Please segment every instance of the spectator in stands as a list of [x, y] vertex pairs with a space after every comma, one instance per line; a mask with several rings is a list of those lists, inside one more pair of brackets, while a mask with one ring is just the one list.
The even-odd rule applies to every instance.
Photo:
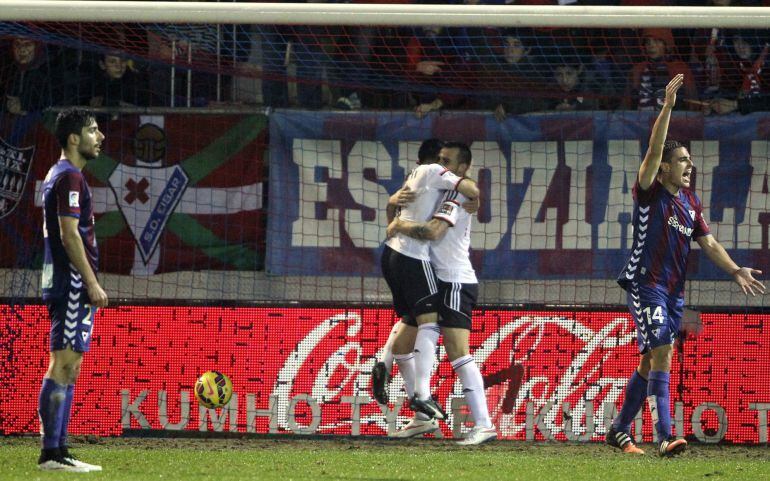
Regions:
[[594, 110], [598, 108], [598, 104], [597, 95], [592, 92], [586, 84], [584, 75], [585, 69], [582, 64], [567, 61], [559, 63], [553, 70], [553, 77], [555, 81], [555, 86], [552, 98], [549, 99], [547, 109], [562, 112], [567, 111], [590, 110]]
[[141, 82], [140, 74], [135, 69], [132, 62], [127, 60], [117, 53], [108, 53], [103, 55], [98, 64], [102, 74], [94, 82], [92, 88], [92, 95], [89, 101], [89, 106], [94, 107], [141, 106], [146, 104], [145, 94], [147, 89]]
[[501, 46], [497, 48], [498, 56], [497, 68], [490, 72], [483, 72], [479, 79], [479, 90], [494, 90], [489, 95], [479, 96], [479, 108], [493, 110], [496, 120], [501, 121], [509, 114], [516, 115], [545, 109], [546, 105], [543, 99], [543, 85], [549, 82], [549, 78], [544, 73], [547, 68], [532, 52], [532, 44], [537, 42], [530, 29], [511, 29], [504, 32]]
[[28, 38], [18, 37], [11, 42], [11, 51], [12, 59], [5, 87], [3, 104], [7, 112], [16, 115], [22, 115], [54, 105], [54, 96], [52, 91], [51, 72], [45, 48], [42, 44]]
[[408, 109], [411, 105], [409, 77], [404, 74], [403, 58], [406, 58], [406, 43], [403, 39], [411, 37], [411, 29], [406, 27], [382, 26], [366, 32], [369, 36], [366, 47], [368, 51], [364, 56], [372, 75], [368, 82], [369, 88], [360, 90], [362, 104], [368, 108], [393, 109]]
[[[676, 98], [694, 100], [698, 98], [697, 90], [692, 73], [686, 63], [676, 59], [670, 52], [674, 45], [673, 36], [670, 29], [656, 28], [650, 28], [642, 30], [642, 36], [645, 54], [644, 59], [634, 64], [626, 94], [626, 107], [647, 110], [659, 109], [663, 104], [665, 93], [665, 88], [671, 78], [680, 73], [684, 75], [684, 92]], [[690, 106], [691, 109], [698, 109], [698, 106]]]
[[621, 95], [627, 83], [628, 73], [621, 70], [612, 54], [613, 46], [619, 45], [621, 41], [617, 33], [609, 30], [588, 31], [589, 39], [588, 47], [590, 54], [583, 56], [585, 68], [584, 81], [592, 93], [598, 95], [596, 107], [601, 110], [614, 110], [619, 107]]
[[729, 47], [727, 54], [719, 59], [719, 91], [704, 109], [707, 113], [711, 111], [721, 114], [728, 113], [739, 109], [744, 113], [758, 109], [765, 102], [761, 100], [756, 100], [768, 93], [768, 80], [766, 75], [767, 57], [770, 46], [766, 37], [760, 32], [751, 30], [740, 30], [727, 33], [727, 40]]
[[415, 113], [419, 119], [430, 112], [439, 110], [445, 107], [454, 108], [462, 108], [467, 100], [463, 95], [444, 93], [448, 89], [457, 88], [467, 77], [468, 71], [465, 66], [461, 52], [467, 50], [461, 45], [468, 45], [467, 39], [458, 31], [454, 31], [438, 26], [430, 26], [417, 28], [407, 46], [407, 76], [416, 86], [414, 95], [416, 104]]
[[186, 25], [168, 29], [148, 29], [148, 49], [150, 58], [163, 63], [152, 64], [148, 69], [149, 87], [151, 95], [151, 106], [184, 106], [202, 107], [217, 98], [217, 74], [204, 71], [199, 67], [217, 65], [217, 33], [214, 25]]

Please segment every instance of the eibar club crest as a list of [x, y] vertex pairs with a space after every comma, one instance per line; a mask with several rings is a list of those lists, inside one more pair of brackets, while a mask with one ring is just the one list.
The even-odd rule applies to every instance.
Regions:
[[696, 214], [695, 210], [689, 210], [689, 213], [693, 221], [695, 221], [695, 218]]
[[135, 143], [135, 151], [137, 166], [118, 164], [107, 180], [114, 193], [117, 204], [130, 229], [145, 265], [148, 264], [159, 241], [168, 220], [178, 205], [189, 182], [189, 177], [179, 164], [167, 168], [160, 165], [165, 155], [165, 134], [160, 126], [146, 122], [138, 128]]
[[28, 179], [28, 175], [33, 158], [34, 152], [34, 146], [23, 148], [19, 148], [9, 144], [0, 137], [0, 218], [4, 217], [12, 212], [18, 204], [21, 198]]

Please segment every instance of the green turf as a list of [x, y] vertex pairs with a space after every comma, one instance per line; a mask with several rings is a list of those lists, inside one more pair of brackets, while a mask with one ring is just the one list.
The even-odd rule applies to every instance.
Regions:
[[91, 479], [130, 480], [209, 480], [224, 481], [247, 480], [378, 480], [533, 480], [537, 481], [622, 480], [751, 480], [770, 479], [770, 450], [766, 447], [739, 447], [694, 445], [685, 455], [672, 459], [661, 459], [652, 455], [630, 457], [600, 444], [583, 444], [498, 442], [475, 448], [460, 448], [450, 441], [416, 440], [401, 442], [362, 440], [309, 440], [298, 437], [271, 439], [103, 439], [97, 444], [75, 443], [73, 450], [84, 461], [103, 465], [104, 472], [83, 474], [39, 472], [35, 466], [38, 453], [37, 439], [0, 436], [0, 457], [4, 462], [0, 480], [12, 481]]

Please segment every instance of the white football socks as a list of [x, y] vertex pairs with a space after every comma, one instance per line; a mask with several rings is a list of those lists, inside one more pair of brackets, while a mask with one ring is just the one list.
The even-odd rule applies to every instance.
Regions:
[[463, 387], [464, 394], [474, 420], [475, 426], [487, 428], [492, 427], [484, 387], [483, 378], [477, 365], [474, 359], [471, 355], [467, 355], [450, 362], [453, 368], [457, 374]]
[[388, 373], [392, 375], [394, 358], [392, 350], [392, 346], [397, 334], [403, 325], [404, 324], [400, 321], [395, 323], [391, 330], [388, 338], [383, 348], [383, 352], [381, 361], [384, 363]]
[[430, 386], [430, 380], [435, 362], [437, 345], [440, 334], [440, 329], [437, 323], [428, 323], [419, 325], [416, 337], [414, 350], [415, 358], [415, 391], [419, 399], [424, 400], [429, 399], [431, 395]]
[[399, 370], [404, 381], [405, 388], [408, 398], [412, 398], [414, 396], [415, 388], [415, 356], [413, 352], [406, 354], [396, 354], [393, 356], [399, 368]]

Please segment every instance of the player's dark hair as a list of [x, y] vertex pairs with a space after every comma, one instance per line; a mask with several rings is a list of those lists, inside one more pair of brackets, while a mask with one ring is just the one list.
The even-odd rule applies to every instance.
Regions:
[[61, 111], [57, 116], [55, 123], [55, 136], [62, 149], [66, 148], [70, 134], [82, 135], [82, 129], [91, 123], [95, 118], [94, 113], [86, 109], [76, 107], [72, 107]]
[[459, 152], [458, 156], [458, 160], [460, 164], [466, 164], [470, 165], [472, 161], [472, 155], [469, 147], [467, 144], [460, 142], [448, 142], [444, 144], [444, 148], [451, 149], [458, 149]]
[[431, 163], [438, 161], [440, 150], [444, 147], [444, 143], [441, 139], [431, 138], [422, 142], [418, 152], [418, 164]]
[[671, 162], [671, 155], [673, 151], [681, 147], [685, 147], [681, 142], [674, 140], [666, 140], [663, 147], [662, 154], [662, 162]]

